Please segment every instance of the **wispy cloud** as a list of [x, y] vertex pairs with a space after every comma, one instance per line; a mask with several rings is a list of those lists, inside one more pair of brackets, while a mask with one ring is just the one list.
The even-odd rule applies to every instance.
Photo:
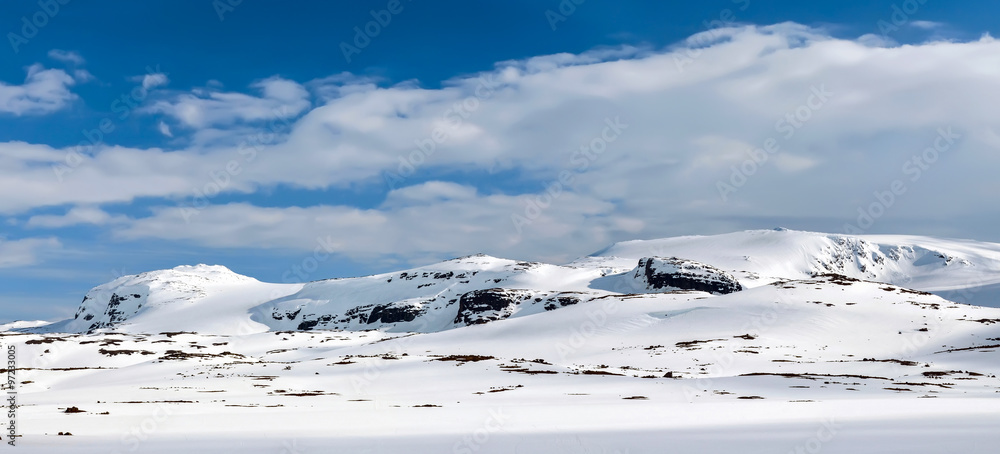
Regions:
[[126, 218], [123, 216], [113, 216], [97, 207], [74, 207], [68, 211], [65, 215], [38, 215], [30, 217], [26, 224], [29, 227], [52, 228], [59, 228], [83, 224], [100, 225], [123, 222]]
[[75, 79], [61, 69], [45, 69], [41, 64], [36, 64], [27, 68], [27, 77], [22, 85], [14, 85], [0, 82], [0, 113], [8, 113], [16, 115], [41, 115], [57, 111], [67, 106], [70, 101], [77, 99], [77, 95], [71, 92], [68, 88], [76, 83]]
[[42, 255], [54, 252], [61, 248], [61, 243], [57, 238], [30, 238], [15, 240], [8, 240], [0, 239], [0, 268], [7, 268], [33, 265], [39, 263]]
[[76, 81], [83, 83], [89, 82], [94, 80], [97, 78], [91, 73], [85, 69], [77, 69], [73, 71], [73, 76]]
[[211, 206], [199, 213], [194, 222], [189, 222], [180, 210], [173, 208], [158, 209], [153, 216], [136, 220], [113, 229], [117, 238], [124, 239], [166, 239], [219, 248], [243, 248], [251, 244], [258, 248], [279, 248], [312, 250], [322, 241], [326, 251], [356, 258], [370, 260], [386, 256], [446, 258], [470, 250], [517, 256], [538, 256], [540, 252], [555, 260], [572, 259], [563, 255], [568, 249], [557, 254], [550, 250], [538, 251], [536, 241], [565, 241], [571, 237], [589, 244], [603, 244], [615, 233], [636, 233], [643, 225], [641, 221], [625, 216], [615, 215], [615, 205], [592, 196], [566, 194], [540, 217], [532, 219], [531, 226], [533, 241], [521, 241], [511, 221], [511, 214], [524, 212], [523, 200], [518, 196], [479, 194], [475, 188], [454, 183], [433, 181], [392, 191], [383, 206], [372, 209], [361, 209], [349, 206], [276, 207], [259, 207], [243, 203]]
[[163, 135], [167, 137], [173, 137], [173, 133], [171, 131], [170, 127], [164, 121], [160, 121], [157, 127], [159, 132]]
[[130, 78], [131, 81], [141, 83], [144, 89], [148, 90], [154, 88], [167, 85], [170, 81], [168, 76], [163, 73], [149, 73], [144, 75], [134, 76]]
[[941, 28], [944, 24], [940, 22], [929, 21], [925, 20], [915, 20], [908, 23], [913, 27], [922, 29], [927, 30], [932, 30], [936, 29]]
[[230, 125], [240, 121], [249, 122], [269, 120], [276, 117], [289, 118], [296, 116], [310, 107], [309, 92], [299, 83], [278, 77], [273, 77], [255, 83], [251, 86], [260, 92], [260, 96], [234, 92], [224, 92], [211, 89], [201, 89], [188, 93], [176, 93], [155, 102], [144, 110], [149, 113], [160, 113], [171, 117], [191, 128], [203, 128], [218, 125]]
[[74, 51], [70, 51], [55, 49], [53, 49], [48, 52], [48, 57], [58, 61], [75, 65], [82, 65], [85, 63], [85, 59], [78, 53]]
[[[963, 138], [924, 169], [920, 180], [884, 219], [926, 216], [972, 216], [992, 203], [993, 173], [1000, 165], [996, 149], [1000, 126], [991, 106], [1000, 103], [1000, 67], [993, 64], [1000, 47], [993, 39], [877, 47], [862, 39], [843, 39], [796, 23], [763, 27], [736, 27], [718, 32], [726, 37], [692, 49], [682, 44], [658, 51], [621, 47], [580, 54], [559, 54], [499, 63], [492, 70], [447, 81], [439, 88], [426, 88], [413, 81], [392, 85], [343, 74], [303, 83], [275, 77], [253, 84], [250, 94], [205, 87], [187, 92], [165, 89], [147, 112], [162, 114], [177, 138], [199, 137], [196, 146], [174, 150], [102, 147], [61, 184], [53, 178], [51, 165], [66, 161], [67, 150], [18, 142], [0, 144], [0, 193], [19, 195], [0, 199], [0, 213], [24, 213], [41, 207], [126, 205], [141, 197], [154, 211], [102, 224], [120, 240], [162, 239], [215, 247], [312, 249], [318, 237], [352, 238], [337, 249], [349, 255], [420, 255], [475, 249], [540, 259], [562, 251], [596, 249], [613, 240], [731, 229], [742, 218], [828, 219], [828, 230], [837, 230], [875, 190], [901, 177], [901, 166], [924, 153], [941, 128], [950, 127]], [[386, 191], [385, 174], [411, 174], [379, 203], [360, 207], [346, 203], [264, 207], [227, 201], [274, 189]], [[720, 201], [715, 182], [729, 178], [763, 144], [778, 136], [780, 147], [727, 202]], [[492, 169], [509, 173], [521, 183], [498, 189], [467, 182]], [[609, 118], [618, 118], [629, 127], [614, 143], [593, 148]], [[233, 195], [224, 203], [200, 198], [197, 217], [187, 219], [178, 211], [208, 189]], [[835, 94], [820, 110], [806, 108], [819, 85]], [[257, 137], [249, 147], [215, 139], [228, 133]], [[62, 218], [39, 218], [35, 225], [64, 223], [81, 217], [68, 213]], [[531, 214], [531, 223], [518, 233], [511, 216]], [[697, 56], [679, 72], [676, 58]], [[799, 128], [780, 128], [809, 117]]]

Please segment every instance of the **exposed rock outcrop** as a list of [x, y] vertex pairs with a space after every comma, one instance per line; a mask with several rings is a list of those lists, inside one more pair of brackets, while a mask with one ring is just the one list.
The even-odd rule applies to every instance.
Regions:
[[722, 270], [710, 265], [690, 260], [673, 257], [666, 258], [656, 257], [647, 257], [640, 260], [632, 275], [633, 279], [644, 285], [647, 290], [656, 291], [689, 290], [706, 292], [716, 294], [726, 294], [743, 290], [742, 286], [734, 276]]
[[514, 313], [515, 307], [523, 301], [530, 298], [531, 294], [528, 290], [518, 290], [499, 288], [475, 290], [461, 295], [457, 315], [453, 323], [470, 325], [486, 323], [490, 321], [505, 319]]
[[491, 288], [492, 289], [476, 290], [465, 293], [459, 299], [458, 312], [454, 320], [455, 324], [475, 325], [508, 318], [516, 312], [530, 308], [548, 311], [590, 300], [597, 295], [578, 292], [545, 292], [523, 289]]

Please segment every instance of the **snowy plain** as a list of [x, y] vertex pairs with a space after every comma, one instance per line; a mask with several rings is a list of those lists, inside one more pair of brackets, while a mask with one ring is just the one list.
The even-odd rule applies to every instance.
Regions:
[[[123, 277], [90, 291], [73, 320], [47, 324], [31, 322], [4, 325], [0, 340], [18, 351], [18, 448], [28, 452], [172, 452], [663, 453], [713, 452], [768, 453], [809, 452], [994, 453], [1000, 443], [1000, 311], [993, 291], [1000, 282], [1000, 244], [906, 236], [843, 236], [778, 229], [619, 243], [563, 266], [472, 256], [400, 272], [298, 284], [266, 284], [217, 266], [198, 265]], [[703, 264], [738, 280], [743, 290], [724, 294], [682, 289], [651, 289], [637, 263], [648, 257], [678, 257]]]

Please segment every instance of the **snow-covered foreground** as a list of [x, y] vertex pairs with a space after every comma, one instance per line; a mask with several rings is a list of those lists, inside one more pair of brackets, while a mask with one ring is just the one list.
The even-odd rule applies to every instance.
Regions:
[[[393, 334], [382, 332], [276, 332], [237, 336], [182, 334], [7, 335], [3, 341], [17, 345], [22, 366], [20, 426], [26, 451], [167, 452], [185, 447], [203, 452], [332, 452], [428, 452], [795, 452], [796, 445], [831, 452], [941, 452], [942, 447], [963, 452], [995, 452], [1000, 416], [999, 310], [950, 303], [939, 298], [881, 284], [820, 278], [786, 282], [713, 298], [703, 293], [674, 293], [616, 297], [539, 314], [433, 333]], [[78, 407], [83, 413], [64, 413], [67, 407]]]
[[[265, 284], [216, 267], [192, 267], [125, 278], [92, 291], [75, 319], [109, 324], [90, 333], [56, 333], [35, 323], [12, 326], [0, 339], [18, 351], [19, 448], [27, 452], [252, 452], [580, 453], [995, 452], [1000, 440], [1000, 309], [962, 304], [911, 288], [943, 289], [971, 296], [1000, 269], [996, 246], [920, 239], [921, 245], [880, 245], [800, 232], [772, 231], [652, 241], [637, 252], [637, 243], [624, 243], [564, 267], [481, 257], [464, 258], [401, 273], [303, 284]], [[332, 325], [319, 330], [311, 321]], [[762, 246], [778, 241], [780, 250]]]
[[[248, 419], [269, 426], [253, 433], [197, 435], [152, 434], [147, 440], [133, 443], [130, 437], [121, 442], [115, 437], [63, 437], [16, 448], [28, 452], [132, 452], [157, 453], [198, 452], [223, 453], [544, 453], [745, 453], [749, 454], [818, 452], [835, 453], [994, 453], [997, 445], [997, 417], [938, 404], [904, 405], [887, 401], [870, 401], [871, 406], [895, 406], [894, 414], [858, 415], [856, 409], [820, 404], [808, 409], [755, 403], [738, 408], [719, 406], [699, 408], [661, 407], [654, 410], [632, 406], [612, 407], [603, 412], [583, 406], [556, 408], [597, 422], [608, 421], [607, 412], [639, 419], [658, 419], [660, 426], [617, 430], [613, 425], [601, 427], [567, 426], [556, 428], [538, 419], [545, 416], [563, 419], [565, 414], [533, 413], [530, 406], [508, 411], [506, 426], [496, 432], [489, 432], [490, 410], [480, 409], [456, 415], [454, 411], [431, 415], [421, 412], [379, 413], [379, 417], [361, 417], [361, 421], [373, 423], [385, 428], [385, 433], [364, 436], [347, 433], [356, 425], [342, 425], [344, 419], [316, 413], [261, 412], [253, 415], [243, 412], [181, 417], [198, 419], [203, 424], [241, 424]], [[400, 418], [428, 420], [425, 433], [398, 435], [388, 429]], [[305, 425], [314, 429], [313, 433], [291, 432], [269, 422], [321, 417], [327, 424]], [[706, 421], [722, 413], [742, 415], [745, 422], [693, 426], [683, 422], [694, 417]], [[762, 412], [782, 413], [796, 420], [762, 421], [756, 415]], [[453, 430], [443, 434], [439, 425], [450, 424]], [[684, 417], [669, 417], [674, 411], [683, 411]], [[840, 419], [828, 423], [831, 414]]]

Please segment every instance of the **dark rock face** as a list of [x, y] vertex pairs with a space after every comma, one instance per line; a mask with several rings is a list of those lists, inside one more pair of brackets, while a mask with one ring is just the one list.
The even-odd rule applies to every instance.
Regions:
[[507, 318], [511, 314], [513, 307], [520, 303], [522, 297], [521, 292], [500, 288], [493, 288], [481, 290], [473, 290], [460, 296], [458, 313], [453, 323], [466, 325], [479, 324]]
[[313, 329], [316, 325], [320, 324], [318, 319], [316, 320], [305, 320], [300, 323], [297, 328], [299, 330], [305, 331]]
[[[367, 304], [354, 307], [346, 311], [342, 315], [334, 314], [318, 315], [314, 313], [303, 314], [301, 320], [296, 329], [304, 331], [308, 330], [336, 328], [344, 324], [356, 323], [369, 324], [381, 323], [386, 324], [405, 322], [411, 322], [427, 312], [426, 307], [409, 304], [387, 303], [389, 304]], [[303, 309], [298, 307], [294, 312], [282, 313], [275, 312], [271, 315], [274, 319], [279, 320], [286, 318], [293, 321]]]
[[[87, 302], [90, 298], [87, 296], [85, 296], [82, 301], [75, 314], [74, 319], [78, 319], [85, 311], [86, 309], [86, 304]], [[91, 315], [91, 319], [93, 318], [92, 313], [87, 315]]]
[[296, 310], [292, 311], [287, 311], [282, 313], [276, 310], [272, 312], [271, 317], [276, 320], [281, 320], [287, 317], [290, 320], [294, 320], [302, 310], [301, 308], [297, 308]]
[[412, 306], [395, 306], [391, 304], [385, 305], [378, 305], [373, 308], [367, 319], [366, 323], [370, 324], [378, 322], [387, 323], [410, 322], [423, 312], [420, 308]]
[[129, 295], [125, 295], [121, 296], [116, 293], [111, 295], [105, 314], [109, 317], [109, 323], [116, 323], [124, 320], [124, 313], [117, 309], [121, 304], [129, 299]]
[[576, 304], [580, 302], [580, 298], [573, 296], [556, 296], [554, 297], [550, 297], [549, 300], [544, 307], [546, 311], [550, 311], [558, 308]]
[[321, 324], [327, 324], [334, 318], [330, 315], [323, 315], [316, 319], [308, 320], [304, 320], [298, 325], [297, 329], [303, 331], [314, 329], [317, 325]]
[[586, 300], [586, 296], [578, 292], [539, 292], [534, 290], [501, 288], [486, 289], [470, 291], [460, 296], [458, 311], [453, 323], [469, 325], [482, 324], [508, 318], [520, 309], [526, 310], [533, 306], [541, 306], [544, 310], [549, 311], [562, 307], [578, 304]]
[[668, 289], [674, 289], [700, 291], [716, 294], [727, 294], [743, 290], [742, 286], [735, 277], [713, 266], [698, 262], [674, 257], [667, 258], [652, 257], [640, 259], [633, 278], [645, 281], [647, 289], [651, 290]]
[[[126, 294], [120, 295], [113, 293], [110, 298], [103, 315], [106, 320], [92, 323], [87, 330], [92, 331], [99, 329], [112, 327], [119, 323], [123, 322], [136, 312], [133, 311], [142, 306], [140, 304], [128, 313], [120, 308], [121, 304], [133, 299], [139, 299], [143, 296], [139, 294]], [[95, 319], [94, 314], [86, 313], [82, 319], [89, 321]], [[80, 310], [75, 318], [78, 318], [83, 312], [83, 305]], [[88, 301], [88, 297], [84, 297], [84, 303]]]

